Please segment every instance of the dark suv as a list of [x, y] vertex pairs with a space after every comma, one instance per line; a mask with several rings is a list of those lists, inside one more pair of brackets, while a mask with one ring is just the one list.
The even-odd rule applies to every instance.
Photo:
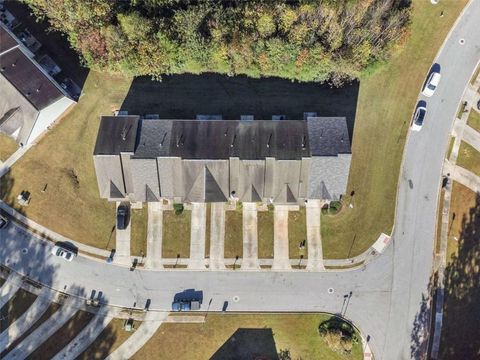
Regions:
[[117, 226], [116, 226], [118, 230], [124, 230], [128, 225], [128, 219], [129, 211], [128, 206], [122, 204], [118, 206], [117, 211]]

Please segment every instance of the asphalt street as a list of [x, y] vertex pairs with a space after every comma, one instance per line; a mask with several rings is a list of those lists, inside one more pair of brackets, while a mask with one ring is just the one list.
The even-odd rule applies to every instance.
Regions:
[[480, 35], [479, 30], [480, 0], [474, 0], [451, 33], [436, 60], [441, 66], [442, 79], [435, 95], [427, 100], [427, 114], [423, 128], [419, 133], [411, 133], [407, 141], [398, 192], [395, 227], [391, 243], [384, 254], [362, 269], [341, 272], [211, 271], [162, 271], [140, 270], [131, 271], [127, 268], [80, 257], [69, 263], [50, 255], [51, 244], [12, 224], [0, 232], [0, 262], [48, 286], [74, 295], [89, 296], [92, 290], [101, 291], [103, 300], [111, 305], [143, 307], [147, 299], [151, 300], [150, 309], [169, 310], [175, 294], [187, 289], [194, 289], [203, 292], [203, 311], [209, 306], [209, 311], [221, 311], [226, 305], [227, 311], [323, 311], [342, 314], [355, 323], [369, 339], [370, 346], [377, 359], [397, 359], [420, 358], [425, 349], [425, 323], [421, 300], [427, 295], [431, 272], [438, 192], [440, 187], [442, 165], [449, 134], [462, 93], [480, 58]]

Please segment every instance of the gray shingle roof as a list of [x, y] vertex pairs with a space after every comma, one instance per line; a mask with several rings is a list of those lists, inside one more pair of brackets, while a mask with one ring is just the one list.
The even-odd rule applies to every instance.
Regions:
[[350, 153], [350, 144], [347, 125], [346, 122], [346, 118], [336, 117], [321, 118], [315, 117], [317, 118], [309, 118], [307, 122], [308, 124], [308, 131], [310, 142], [310, 151], [312, 156], [329, 156], [341, 154]]

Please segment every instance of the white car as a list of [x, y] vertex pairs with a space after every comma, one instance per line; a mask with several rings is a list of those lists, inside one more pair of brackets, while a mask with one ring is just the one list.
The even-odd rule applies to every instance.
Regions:
[[67, 261], [72, 261], [73, 259], [76, 255], [74, 252], [61, 246], [57, 245], [56, 245], [52, 248], [51, 253], [54, 255], [62, 258], [66, 260]]
[[420, 131], [423, 125], [424, 120], [427, 110], [425, 106], [419, 106], [416, 110], [413, 119], [411, 129], [413, 131]]
[[427, 97], [431, 97], [434, 93], [440, 81], [441, 77], [440, 73], [436, 72], [432, 72], [429, 77], [422, 92], [423, 95]]

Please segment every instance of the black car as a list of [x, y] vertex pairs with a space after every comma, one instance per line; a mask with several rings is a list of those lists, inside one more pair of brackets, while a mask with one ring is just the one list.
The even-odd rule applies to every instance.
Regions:
[[117, 229], [120, 230], [124, 230], [128, 225], [128, 220], [129, 210], [127, 206], [122, 204], [118, 206], [117, 211]]

